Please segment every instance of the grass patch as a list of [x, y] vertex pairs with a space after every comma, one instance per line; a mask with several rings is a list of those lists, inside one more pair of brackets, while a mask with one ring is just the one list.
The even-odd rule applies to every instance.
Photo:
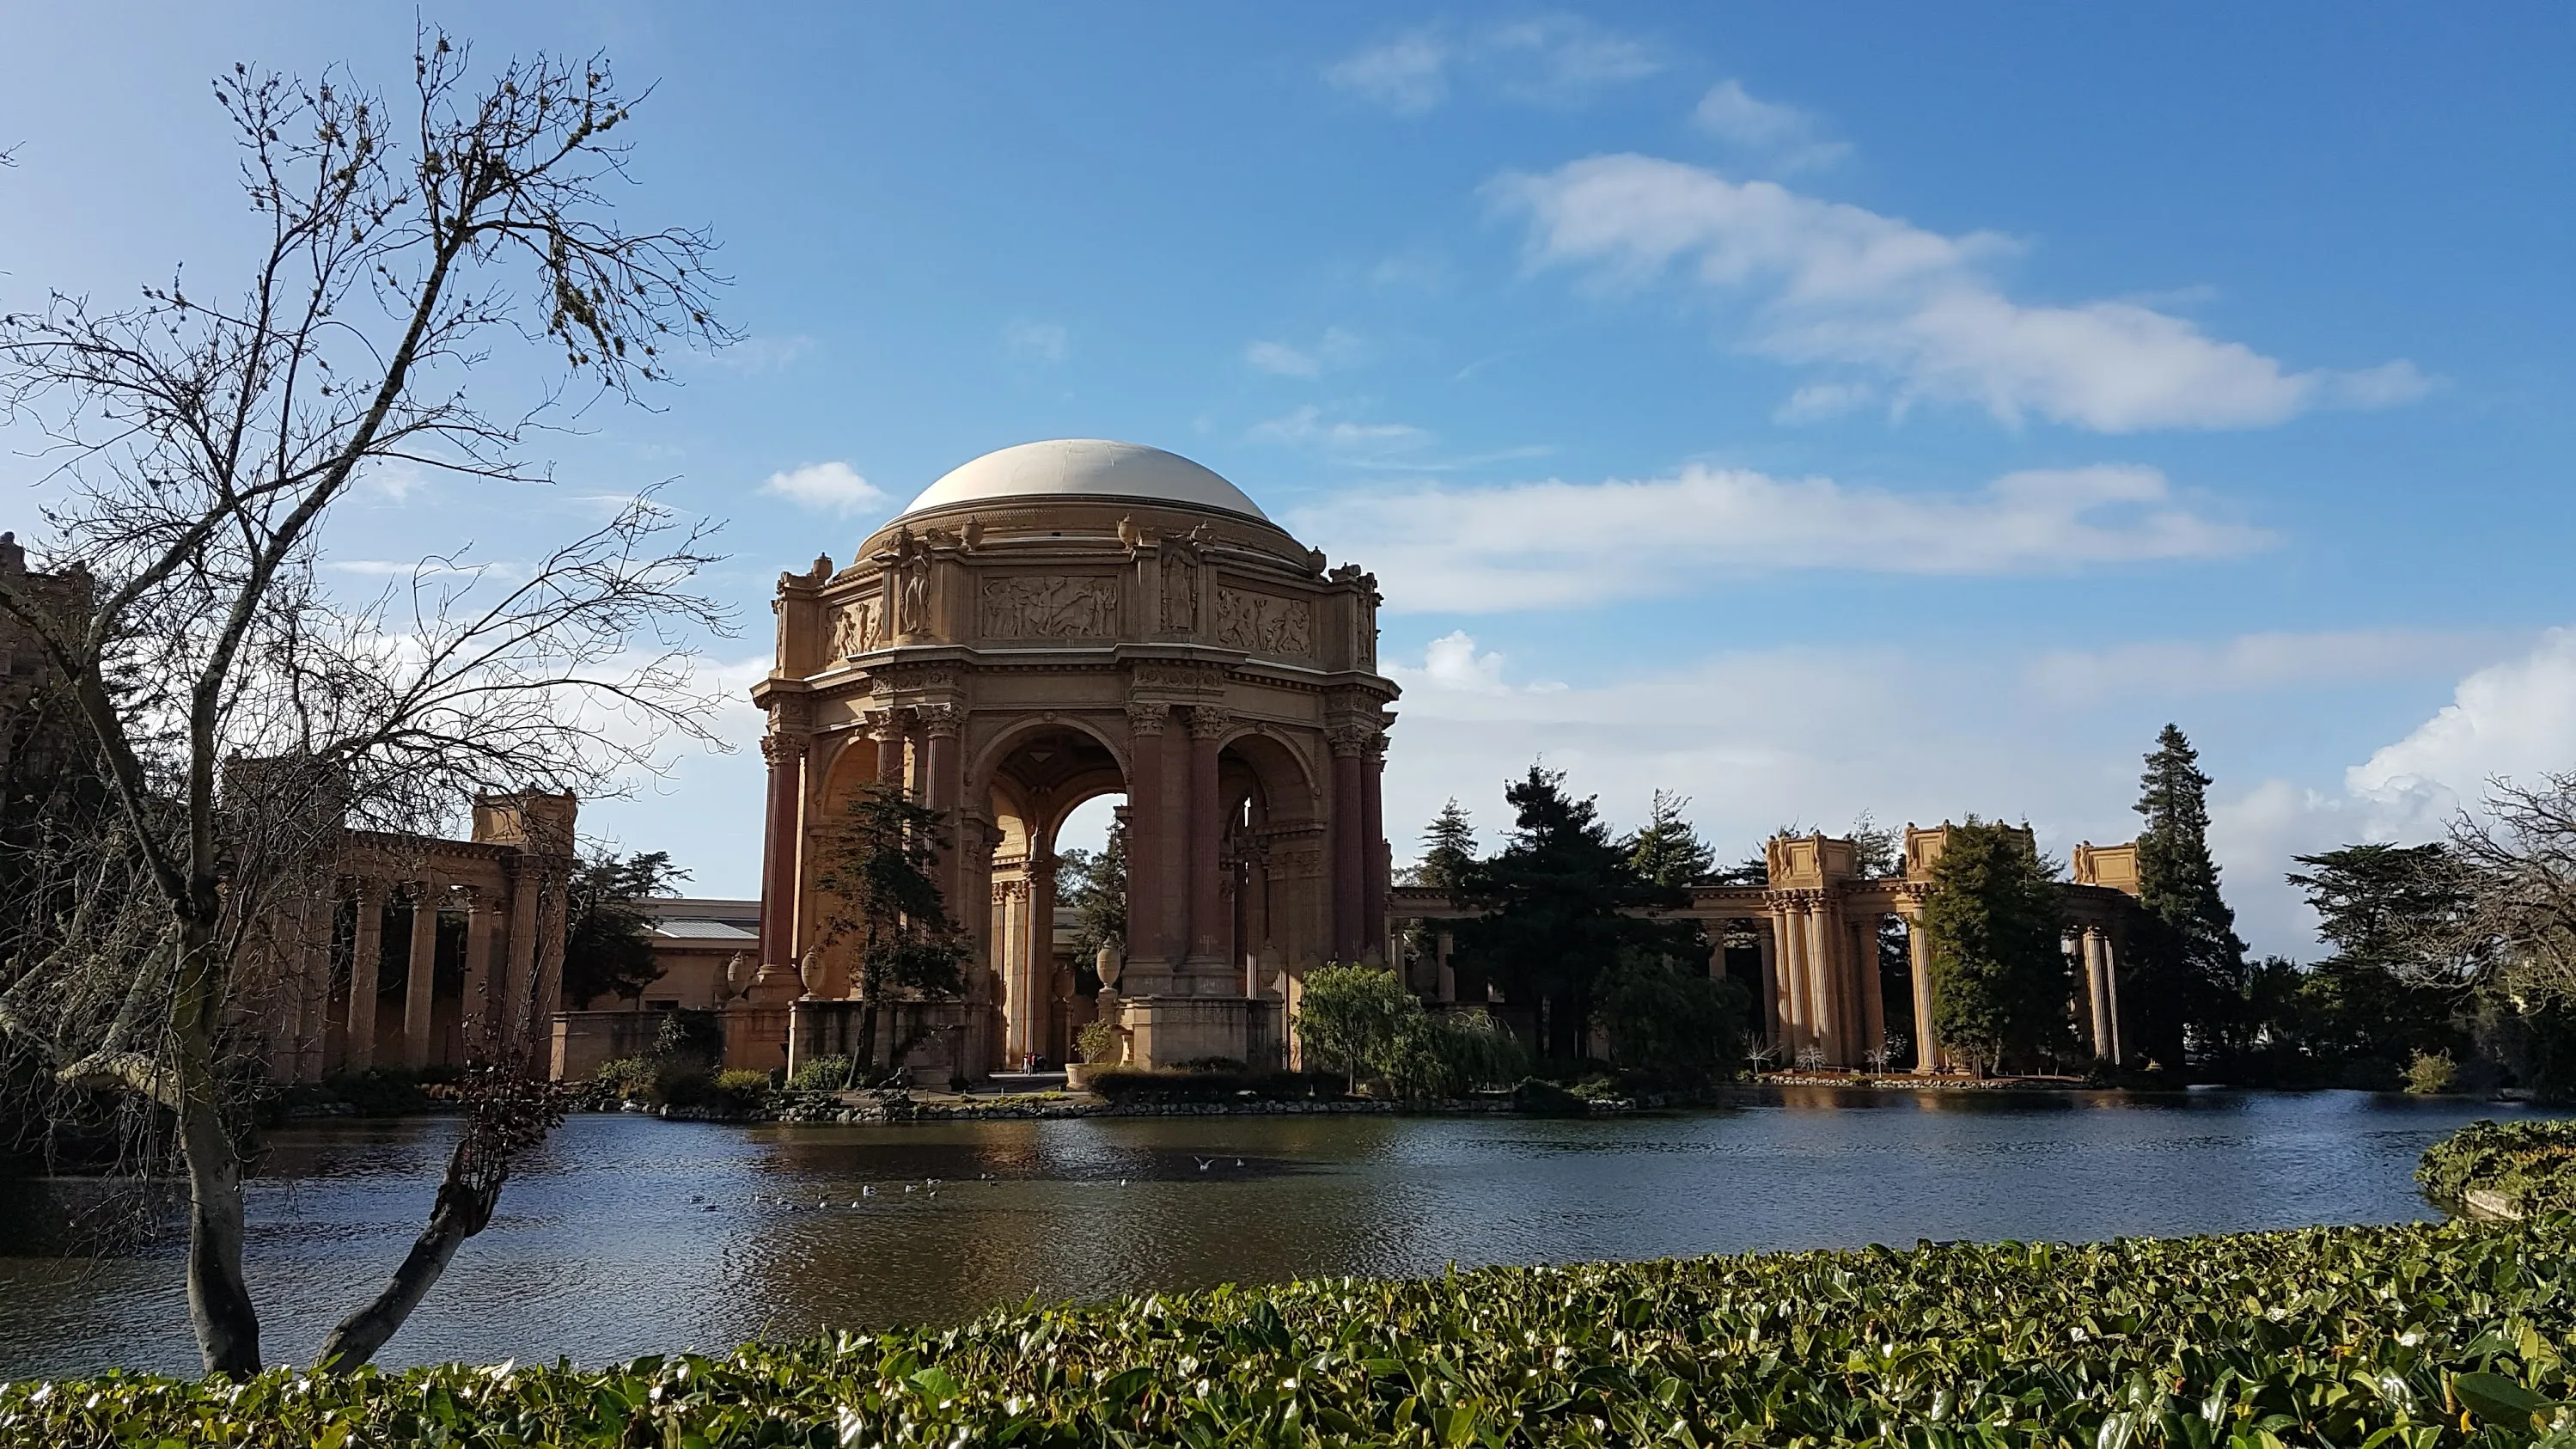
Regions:
[[1648, 1443], [2264, 1449], [2313, 1444], [2394, 1449], [2526, 1444], [2576, 1391], [2559, 1348], [2576, 1328], [2576, 1220], [2556, 1216], [2505, 1228], [2460, 1222], [2081, 1245], [1940, 1246], [1484, 1271], [1411, 1281], [1332, 1280], [991, 1315], [961, 1328], [862, 1334], [712, 1357], [653, 1357], [610, 1368], [456, 1366], [336, 1377], [277, 1371], [241, 1387], [113, 1375], [85, 1382], [0, 1386], [0, 1442], [83, 1446], [167, 1441], [255, 1446], [421, 1443], [577, 1446], [1289, 1444], [1592, 1445]]

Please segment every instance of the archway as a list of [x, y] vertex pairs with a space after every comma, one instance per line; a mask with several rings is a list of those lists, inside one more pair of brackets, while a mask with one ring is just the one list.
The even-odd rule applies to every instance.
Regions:
[[997, 990], [992, 1006], [999, 1067], [1011, 1071], [1069, 1059], [1074, 1033], [1096, 1013], [1099, 981], [1090, 964], [1065, 959], [1059, 948], [1060, 841], [1066, 821], [1091, 803], [1125, 796], [1125, 772], [1109, 744], [1077, 726], [1041, 720], [1003, 737], [988, 754], [982, 793], [991, 817], [986, 873], [990, 883], [985, 939]]

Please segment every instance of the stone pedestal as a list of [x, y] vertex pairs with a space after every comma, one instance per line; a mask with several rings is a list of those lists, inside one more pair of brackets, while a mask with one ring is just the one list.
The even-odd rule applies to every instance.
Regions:
[[1257, 1068], [1275, 1065], [1276, 1043], [1272, 1021], [1275, 1004], [1244, 996], [1150, 996], [1123, 998], [1123, 1025], [1129, 1035], [1127, 1065], [1148, 1068], [1169, 1068], [1210, 1058], [1225, 1058]]

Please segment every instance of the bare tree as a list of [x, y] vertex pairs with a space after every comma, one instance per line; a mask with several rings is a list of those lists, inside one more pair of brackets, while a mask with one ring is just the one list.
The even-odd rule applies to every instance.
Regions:
[[[275, 974], [265, 969], [346, 827], [417, 837], [478, 791], [608, 789], [682, 738], [707, 740], [713, 701], [694, 685], [692, 640], [728, 629], [725, 611], [694, 590], [706, 534], [643, 495], [543, 558], [509, 567], [436, 557], [373, 599], [335, 598], [316, 565], [330, 511], [375, 470], [404, 467], [502, 486], [545, 481], [521, 447], [566, 395], [626, 397], [663, 374], [671, 347], [727, 340], [709, 314], [711, 239], [697, 230], [625, 231], [610, 221], [606, 186], [623, 178], [631, 104], [602, 59], [513, 61], [477, 85], [463, 48], [431, 32], [416, 47], [414, 89], [397, 112], [335, 70], [311, 85], [237, 67], [214, 87], [239, 136], [243, 185], [266, 234], [241, 291], [220, 296], [169, 283], [116, 310], [57, 293], [39, 310], [0, 316], [0, 414], [50, 462], [47, 565], [95, 584], [85, 608], [59, 608], [37, 572], [0, 570], [0, 608], [36, 635], [111, 786], [112, 809], [62, 821], [44, 844], [38, 904], [0, 973], [0, 1029], [40, 1050], [69, 1085], [112, 1088], [166, 1108], [189, 1189], [189, 1314], [207, 1372], [242, 1375], [260, 1368], [259, 1327], [243, 1272], [242, 1059]], [[371, 1355], [490, 1212], [512, 1158], [554, 1120], [521, 1041], [484, 1044], [480, 1094], [421, 1242], [382, 1293], [333, 1333], [323, 1361], [348, 1366]], [[509, 342], [536, 344], [553, 380], [514, 418], [468, 401], [467, 376]]]
[[2483, 818], [2463, 813], [2452, 828], [2452, 845], [2468, 873], [2472, 903], [2464, 923], [2443, 925], [2439, 942], [2407, 942], [2410, 949], [2487, 962], [2507, 992], [2517, 997], [2576, 1006], [2576, 772], [2542, 774], [2537, 784], [2491, 781]]

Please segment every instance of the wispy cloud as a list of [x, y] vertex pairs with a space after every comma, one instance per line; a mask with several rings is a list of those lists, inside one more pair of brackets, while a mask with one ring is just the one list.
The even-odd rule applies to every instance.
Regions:
[[748, 375], [763, 375], [784, 371], [820, 352], [821, 344], [817, 338], [800, 333], [781, 336], [748, 336], [708, 353], [687, 352], [683, 356], [702, 357], [709, 365]]
[[1258, 423], [1249, 430], [1251, 439], [1268, 443], [1319, 446], [1337, 453], [1381, 453], [1418, 447], [1433, 441], [1434, 435], [1426, 429], [1399, 422], [1372, 422], [1328, 417], [1322, 408], [1308, 404], [1281, 416]]
[[1581, 105], [1603, 90], [1656, 73], [1664, 61], [1648, 43], [1574, 15], [1549, 15], [1470, 28], [1438, 25], [1414, 28], [1354, 52], [1326, 68], [1326, 82], [1400, 115], [1420, 115], [1437, 107], [1452, 95], [1453, 80], [1472, 79], [1509, 99], [1555, 106]]
[[[2060, 305], [2019, 303], [2004, 295], [1988, 272], [2018, 246], [1991, 231], [1947, 236], [1857, 207], [1806, 196], [1769, 181], [1734, 182], [1699, 167], [1638, 155], [1611, 155], [1574, 162], [1544, 175], [1506, 174], [1488, 188], [1498, 205], [1526, 216], [1534, 265], [1587, 265], [1603, 286], [1643, 285], [1681, 265], [1699, 288], [1755, 304], [1747, 345], [1789, 363], [1839, 370], [1828, 382], [1854, 390], [1885, 380], [1897, 409], [1919, 401], [1971, 404], [2012, 425], [2031, 415], [2101, 432], [2265, 426], [2320, 406], [2385, 407], [2422, 395], [2428, 380], [2402, 359], [2357, 372], [2293, 371], [2239, 343], [2210, 338], [2188, 320], [2122, 299]], [[1867, 393], [1803, 393], [1783, 410], [1793, 415], [1850, 403]]]
[[1273, 340], [1258, 340], [1246, 346], [1245, 361], [1253, 368], [1271, 375], [1312, 379], [1328, 370], [1355, 366], [1366, 359], [1370, 351], [1363, 339], [1349, 330], [1336, 326], [1327, 328], [1315, 342], [1301, 346]]
[[1392, 611], [1493, 612], [1577, 605], [1676, 593], [1723, 570], [1749, 576], [1798, 568], [1923, 575], [2055, 575], [2097, 565], [2239, 556], [2266, 547], [2274, 540], [2262, 530], [2199, 512], [2154, 468], [2112, 465], [2008, 474], [1973, 492], [1907, 493], [1693, 465], [1668, 478], [1581, 483], [1554, 480], [1497, 487], [1353, 491], [1295, 518], [1296, 527], [1334, 553], [1367, 557], [1387, 583]]
[[1705, 130], [1781, 171], [1816, 169], [1833, 164], [1851, 152], [1850, 143], [1825, 139], [1816, 117], [1796, 107], [1755, 98], [1735, 79], [1725, 80], [1706, 93], [1695, 109], [1694, 120]]
[[759, 488], [762, 493], [786, 499], [804, 508], [844, 515], [884, 507], [892, 500], [844, 461], [826, 461], [772, 474]]
[[1068, 353], [1069, 333], [1061, 324], [1025, 319], [1016, 319], [1005, 326], [1003, 337], [1004, 349], [1014, 360], [1043, 364], [1054, 364], [1062, 361]]

